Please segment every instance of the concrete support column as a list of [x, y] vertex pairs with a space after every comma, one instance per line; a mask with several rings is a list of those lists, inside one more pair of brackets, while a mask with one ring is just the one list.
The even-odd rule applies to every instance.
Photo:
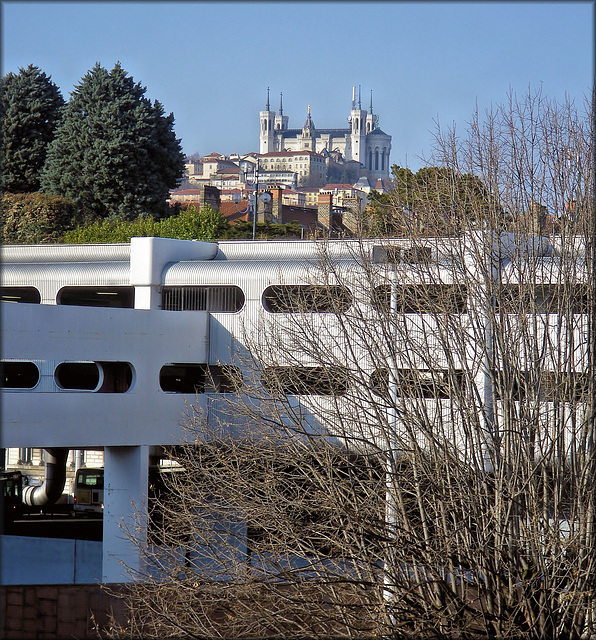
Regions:
[[[143, 571], [143, 560], [140, 549], [146, 545], [147, 537], [147, 505], [149, 446], [144, 445], [131, 447], [105, 447], [103, 543], [102, 583], [118, 583], [134, 581], [136, 572]], [[136, 540], [130, 540], [133, 533]]]
[[135, 286], [135, 299], [134, 308], [139, 309], [158, 309], [161, 305], [161, 300], [160, 285], [154, 285], [152, 286]]
[[165, 266], [170, 262], [174, 261], [195, 259], [200, 260], [206, 260], [213, 259], [217, 253], [218, 248], [216, 243], [190, 242], [185, 240], [145, 237], [131, 238], [130, 261], [130, 284], [135, 287], [135, 301], [134, 308], [139, 309], [159, 309], [161, 304], [161, 295], [162, 277]]

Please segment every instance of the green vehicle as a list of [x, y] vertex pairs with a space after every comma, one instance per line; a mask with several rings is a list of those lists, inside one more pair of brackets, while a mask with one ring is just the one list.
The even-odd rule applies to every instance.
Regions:
[[0, 475], [0, 481], [2, 489], [2, 528], [5, 532], [10, 523], [22, 516], [23, 511], [22, 495], [23, 477], [21, 471], [3, 471]]

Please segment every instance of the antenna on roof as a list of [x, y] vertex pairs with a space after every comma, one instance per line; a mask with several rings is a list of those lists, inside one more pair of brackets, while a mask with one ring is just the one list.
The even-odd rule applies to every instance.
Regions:
[[361, 87], [359, 84], [358, 89], [358, 108], [360, 111], [361, 107]]
[[282, 105], [283, 94], [284, 93], [280, 92], [280, 103], [279, 114], [280, 116], [283, 115], [283, 103]]
[[267, 98], [266, 107], [266, 111], [268, 111], [270, 110], [269, 93], [270, 90], [268, 86], [267, 91]]
[[353, 86], [352, 89], [352, 109], [355, 109], [355, 86]]
[[370, 97], [370, 113], [373, 114], [373, 92], [371, 88]]

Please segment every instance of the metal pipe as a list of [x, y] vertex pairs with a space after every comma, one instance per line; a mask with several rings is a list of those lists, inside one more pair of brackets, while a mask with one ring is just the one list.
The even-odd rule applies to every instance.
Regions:
[[22, 500], [25, 505], [32, 506], [42, 506], [56, 503], [62, 494], [66, 480], [66, 464], [69, 448], [52, 448], [50, 449], [44, 449], [45, 471], [45, 475], [43, 484], [39, 486], [27, 486], [23, 488]]

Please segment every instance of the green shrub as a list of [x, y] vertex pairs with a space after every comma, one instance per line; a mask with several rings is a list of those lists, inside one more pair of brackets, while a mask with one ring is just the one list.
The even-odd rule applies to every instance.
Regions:
[[86, 226], [82, 226], [63, 235], [63, 241], [67, 243], [128, 243], [132, 237], [159, 237], [181, 239], [195, 239], [207, 241], [212, 241], [225, 235], [228, 226], [227, 222], [221, 213], [212, 209], [209, 205], [204, 206], [199, 212], [194, 205], [190, 205], [187, 209], [174, 216], [160, 220], [156, 220], [150, 216], [141, 216], [130, 222], [106, 219]]
[[[285, 223], [269, 223], [271, 222], [262, 223], [258, 222], [256, 225], [256, 239], [270, 239], [279, 238], [302, 239], [302, 229], [301, 225], [295, 222]], [[253, 222], [239, 221], [237, 224], [229, 227], [224, 237], [227, 239], [251, 239], [253, 235]]]
[[7, 244], [30, 244], [58, 242], [66, 231], [75, 227], [82, 217], [80, 210], [70, 199], [62, 196], [50, 195], [34, 192], [35, 193], [16, 194], [6, 193], [2, 194], [2, 231], [1, 242]]

